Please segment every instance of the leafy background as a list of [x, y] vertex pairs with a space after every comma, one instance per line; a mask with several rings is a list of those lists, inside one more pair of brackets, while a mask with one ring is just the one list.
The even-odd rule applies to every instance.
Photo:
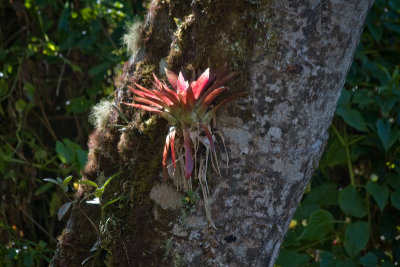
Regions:
[[[58, 236], [65, 222], [58, 222], [57, 211], [73, 197], [80, 171], [85, 164], [87, 155], [87, 137], [92, 129], [87, 119], [92, 104], [111, 97], [114, 90], [112, 78], [119, 73], [123, 62], [128, 59], [128, 53], [120, 42], [128, 23], [143, 17], [147, 1], [70, 0], [66, 1], [34, 0], [0, 1], [0, 174], [0, 266], [34, 266], [47, 265], [53, 255]], [[330, 137], [323, 156], [292, 221], [276, 266], [395, 266], [400, 260], [400, 69], [400, 0], [377, 0], [371, 11], [345, 86], [342, 92], [330, 131]], [[56, 177], [63, 179], [70, 175], [74, 178], [67, 188], [44, 181], [57, 181]]]
[[70, 175], [77, 179], [87, 159], [87, 138], [93, 127], [88, 122], [88, 114], [92, 105], [113, 95], [113, 79], [120, 70], [122, 63], [128, 59], [128, 54], [121, 41], [128, 23], [142, 18], [147, 4], [143, 1], [74, 0], [64, 1], [40, 0], [11, 0], [0, 2], [0, 175], [0, 266], [31, 266], [48, 265], [65, 222], [59, 222], [57, 216], [58, 209], [72, 197], [77, 183], [71, 183], [67, 194], [54, 182], [56, 177], [64, 178]]
[[371, 10], [353, 63], [340, 97], [334, 120], [330, 128], [330, 137], [324, 153], [291, 223], [276, 265], [281, 266], [322, 266], [326, 267], [343, 266], [396, 266], [400, 261], [400, 145], [399, 140], [400, 132], [400, 0], [377, 0]]

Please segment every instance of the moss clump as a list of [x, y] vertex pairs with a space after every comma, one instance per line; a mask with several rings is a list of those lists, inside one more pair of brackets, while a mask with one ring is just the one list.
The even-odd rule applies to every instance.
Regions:
[[139, 20], [137, 20], [130, 23], [129, 22], [126, 26], [126, 33], [123, 35], [122, 40], [128, 51], [130, 55], [134, 55], [138, 49], [139, 45], [140, 37], [140, 29], [143, 23]]
[[133, 81], [134, 81], [145, 87], [150, 88], [152, 87], [153, 73], [157, 73], [158, 68], [157, 64], [144, 60], [145, 61], [141, 61], [136, 64], [136, 70], [133, 76], [132, 82]]
[[100, 102], [91, 108], [91, 111], [89, 115], [89, 122], [96, 128], [104, 129], [107, 125], [109, 119], [109, 115], [112, 109], [112, 101], [110, 100], [101, 100]]

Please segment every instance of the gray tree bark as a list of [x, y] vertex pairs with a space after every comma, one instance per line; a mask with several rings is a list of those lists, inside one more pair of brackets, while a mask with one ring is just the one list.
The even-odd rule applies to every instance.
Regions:
[[[72, 266], [91, 255], [89, 244], [101, 239], [101, 243], [87, 264], [94, 266], [165, 266], [174, 265], [197, 266], [273, 266], [289, 224], [311, 175], [317, 165], [327, 139], [330, 122], [362, 31], [365, 19], [373, 1], [321, 0], [295, 1], [207, 1], [153, 1], [142, 32], [138, 51], [117, 80], [118, 89], [115, 104], [131, 121], [122, 132], [110, 126], [95, 131], [89, 139], [89, 161], [82, 178], [99, 181], [119, 171], [124, 172], [105, 189], [102, 204], [123, 195], [123, 199], [96, 212], [91, 208], [90, 213], [98, 227], [97, 232], [77, 208], [71, 215], [67, 229], [61, 237], [57, 252], [52, 262], [53, 266]], [[199, 71], [209, 67], [219, 69], [226, 66], [237, 75], [229, 84], [232, 94], [246, 90], [247, 95], [220, 112], [216, 127], [223, 132], [230, 161], [221, 178], [211, 171], [208, 176], [211, 193], [210, 207], [216, 229], [208, 227], [202, 199], [191, 209], [181, 205], [180, 200], [185, 194], [168, 185], [163, 185], [160, 173], [161, 152], [167, 128], [163, 120], [156, 120], [148, 130], [149, 119], [119, 104], [130, 99], [126, 86], [131, 78], [146, 84], [152, 71], [157, 73], [164, 60], [174, 72], [182, 69]], [[114, 109], [109, 116], [109, 124], [125, 123]], [[90, 194], [90, 189], [83, 187], [77, 198]]]

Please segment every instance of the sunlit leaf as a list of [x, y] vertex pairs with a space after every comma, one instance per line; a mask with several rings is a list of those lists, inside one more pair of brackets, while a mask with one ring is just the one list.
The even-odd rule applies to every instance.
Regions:
[[98, 188], [98, 186], [95, 182], [88, 180], [80, 180], [76, 182], [79, 184], [81, 184], [91, 186], [97, 188]]
[[66, 177], [62, 183], [63, 187], [64, 186], [70, 185], [69, 184], [73, 177], [71, 174], [70, 176]]

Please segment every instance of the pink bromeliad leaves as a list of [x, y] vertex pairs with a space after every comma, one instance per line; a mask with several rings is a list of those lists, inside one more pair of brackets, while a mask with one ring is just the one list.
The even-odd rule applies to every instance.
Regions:
[[229, 89], [223, 85], [232, 78], [233, 74], [229, 74], [216, 81], [216, 76], [211, 74], [209, 69], [205, 70], [198, 79], [189, 83], [181, 72], [177, 75], [171, 71], [165, 69], [166, 76], [172, 89], [166, 84], [162, 82], [153, 74], [154, 82], [153, 81], [154, 88], [150, 90], [136, 83], [135, 86], [128, 86], [129, 90], [135, 95], [133, 98], [134, 103], [124, 103], [124, 104], [148, 111], [166, 119], [172, 127], [167, 135], [163, 155], [163, 166], [164, 180], [168, 178], [167, 163], [168, 153], [171, 149], [171, 156], [174, 167], [176, 167], [175, 136], [178, 129], [182, 132], [183, 140], [183, 145], [185, 152], [185, 178], [188, 179], [191, 175], [194, 167], [192, 145], [190, 134], [191, 128], [200, 126], [210, 143], [210, 147], [213, 152], [215, 148], [213, 138], [208, 125], [218, 109], [227, 103], [243, 95], [245, 92], [224, 99], [214, 107], [210, 109], [211, 104], [220, 94]]

